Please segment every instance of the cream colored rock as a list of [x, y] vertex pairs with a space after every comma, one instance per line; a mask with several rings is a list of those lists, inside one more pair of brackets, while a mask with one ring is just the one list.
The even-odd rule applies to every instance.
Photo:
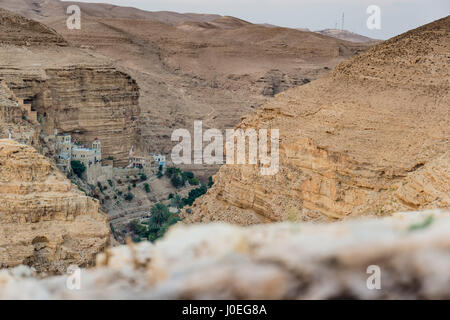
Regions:
[[[0, 271], [0, 298], [65, 299], [128, 299], [133, 298], [170, 299], [309, 299], [353, 298], [364, 299], [431, 298], [450, 298], [450, 253], [450, 212], [434, 211], [399, 213], [391, 217], [354, 219], [331, 224], [302, 223], [298, 224], [285, 223], [254, 226], [246, 228], [222, 224], [177, 226], [169, 231], [165, 238], [153, 245], [147, 242], [109, 249], [98, 257], [96, 269], [81, 270], [81, 290], [69, 290], [66, 286], [68, 275], [37, 280], [30, 270], [22, 268]], [[381, 274], [381, 289], [371, 291], [366, 284], [372, 273], [367, 273], [369, 265], [379, 267]]]
[[68, 265], [73, 264], [85, 267], [90, 266], [94, 263], [96, 254], [103, 250], [108, 244], [110, 234], [107, 216], [100, 211], [98, 201], [88, 197], [80, 191], [57, 169], [55, 165], [31, 147], [20, 144], [12, 140], [4, 140], [0, 141], [0, 268], [12, 267], [22, 264], [32, 266], [39, 271], [58, 272], [64, 271]]

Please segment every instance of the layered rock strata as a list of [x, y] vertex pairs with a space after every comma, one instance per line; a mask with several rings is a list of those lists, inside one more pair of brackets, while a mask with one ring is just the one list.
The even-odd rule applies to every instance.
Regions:
[[0, 268], [8, 268], [23, 264], [30, 266], [41, 272], [62, 272], [71, 264], [87, 267], [93, 265], [96, 255], [108, 245], [110, 233], [107, 216], [100, 211], [98, 201], [86, 196], [83, 192], [79, 191], [52, 163], [34, 149], [30, 147], [8, 139], [1, 139], [0, 144]]

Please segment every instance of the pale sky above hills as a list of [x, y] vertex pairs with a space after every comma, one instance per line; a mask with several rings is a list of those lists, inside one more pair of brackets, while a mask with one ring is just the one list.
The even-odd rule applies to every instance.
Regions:
[[[450, 15], [450, 0], [444, 0], [238, 0], [107, 0], [100, 1], [92, 0], [78, 0], [84, 2], [100, 2], [133, 7], [151, 11], [166, 11], [204, 13], [210, 13], [234, 16], [255, 23], [267, 23], [286, 27], [299, 28], [308, 28], [314, 31], [329, 28], [335, 28], [336, 24], [340, 27], [342, 13], [345, 13], [345, 19], [344, 28], [363, 35], [379, 39], [386, 39], [435, 20]], [[378, 5], [381, 9], [381, 30], [369, 30], [365, 24], [369, 15], [365, 12], [369, 5]]]

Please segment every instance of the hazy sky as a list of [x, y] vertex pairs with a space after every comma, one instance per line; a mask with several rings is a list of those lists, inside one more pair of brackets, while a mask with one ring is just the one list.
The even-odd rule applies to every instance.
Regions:
[[[205, 13], [212, 13], [237, 17], [255, 23], [267, 23], [287, 27], [297, 27], [308, 28], [314, 31], [327, 28], [335, 28], [337, 22], [340, 27], [342, 13], [345, 13], [345, 29], [374, 38], [386, 39], [450, 14], [450, 0], [305, 0], [162, 0], [79, 0], [83, 2], [101, 2], [134, 7], [151, 11], [165, 11]], [[366, 10], [369, 5], [378, 5], [381, 10], [381, 30], [369, 30], [366, 25], [368, 17]]]

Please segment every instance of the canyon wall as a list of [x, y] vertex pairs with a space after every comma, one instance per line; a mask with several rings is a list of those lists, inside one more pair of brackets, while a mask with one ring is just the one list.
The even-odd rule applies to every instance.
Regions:
[[237, 128], [280, 129], [280, 171], [272, 176], [262, 176], [260, 172], [261, 162], [257, 165], [224, 165], [214, 179], [215, 185], [206, 195], [196, 201], [191, 209], [185, 212], [185, 222], [223, 221], [245, 225], [264, 222], [311, 220], [333, 220], [362, 215], [386, 215], [397, 211], [450, 206], [449, 192], [450, 178], [450, 119], [449, 108], [450, 76], [448, 70], [448, 53], [450, 49], [450, 16], [389, 40], [338, 66], [332, 74], [303, 86], [286, 91], [254, 113], [244, 118]]
[[34, 107], [38, 114], [44, 131], [48, 134], [53, 134], [55, 128], [60, 132], [70, 133], [76, 140], [90, 144], [96, 137], [102, 141], [102, 154], [104, 158], [112, 156], [115, 160], [115, 165], [122, 166], [127, 165], [129, 152], [136, 138], [137, 132], [137, 120], [140, 111], [138, 106], [139, 90], [134, 80], [126, 74], [106, 65], [75, 65], [64, 67], [53, 67], [42, 71], [44, 75], [16, 73], [6, 69], [0, 70], [0, 76], [4, 78], [16, 95], [25, 99], [31, 99]]
[[24, 106], [6, 85], [6, 84], [0, 81], [0, 138], [8, 138], [10, 134], [15, 137], [16, 140], [34, 147], [40, 150], [42, 146], [40, 142], [40, 129], [37, 124], [32, 122], [27, 119], [28, 113]]
[[[135, 80], [125, 73], [114, 68], [109, 60], [88, 50], [71, 47], [53, 30], [38, 23], [2, 10], [0, 14], [0, 80], [4, 80], [18, 98], [31, 105], [32, 110], [36, 112], [43, 131], [47, 134], [53, 134], [55, 128], [60, 132], [70, 133], [79, 142], [90, 144], [96, 137], [102, 141], [104, 158], [114, 157], [116, 166], [127, 165], [129, 151], [136, 143], [139, 132], [138, 123], [140, 111], [139, 104], [139, 88]], [[8, 39], [13, 34], [14, 43]]]
[[0, 139], [0, 268], [8, 268], [23, 264], [31, 266], [41, 272], [62, 272], [71, 264], [87, 267], [94, 263], [96, 255], [108, 245], [110, 233], [107, 216], [100, 211], [98, 201], [86, 196], [83, 192], [79, 191], [53, 164], [33, 148], [8, 139]]

